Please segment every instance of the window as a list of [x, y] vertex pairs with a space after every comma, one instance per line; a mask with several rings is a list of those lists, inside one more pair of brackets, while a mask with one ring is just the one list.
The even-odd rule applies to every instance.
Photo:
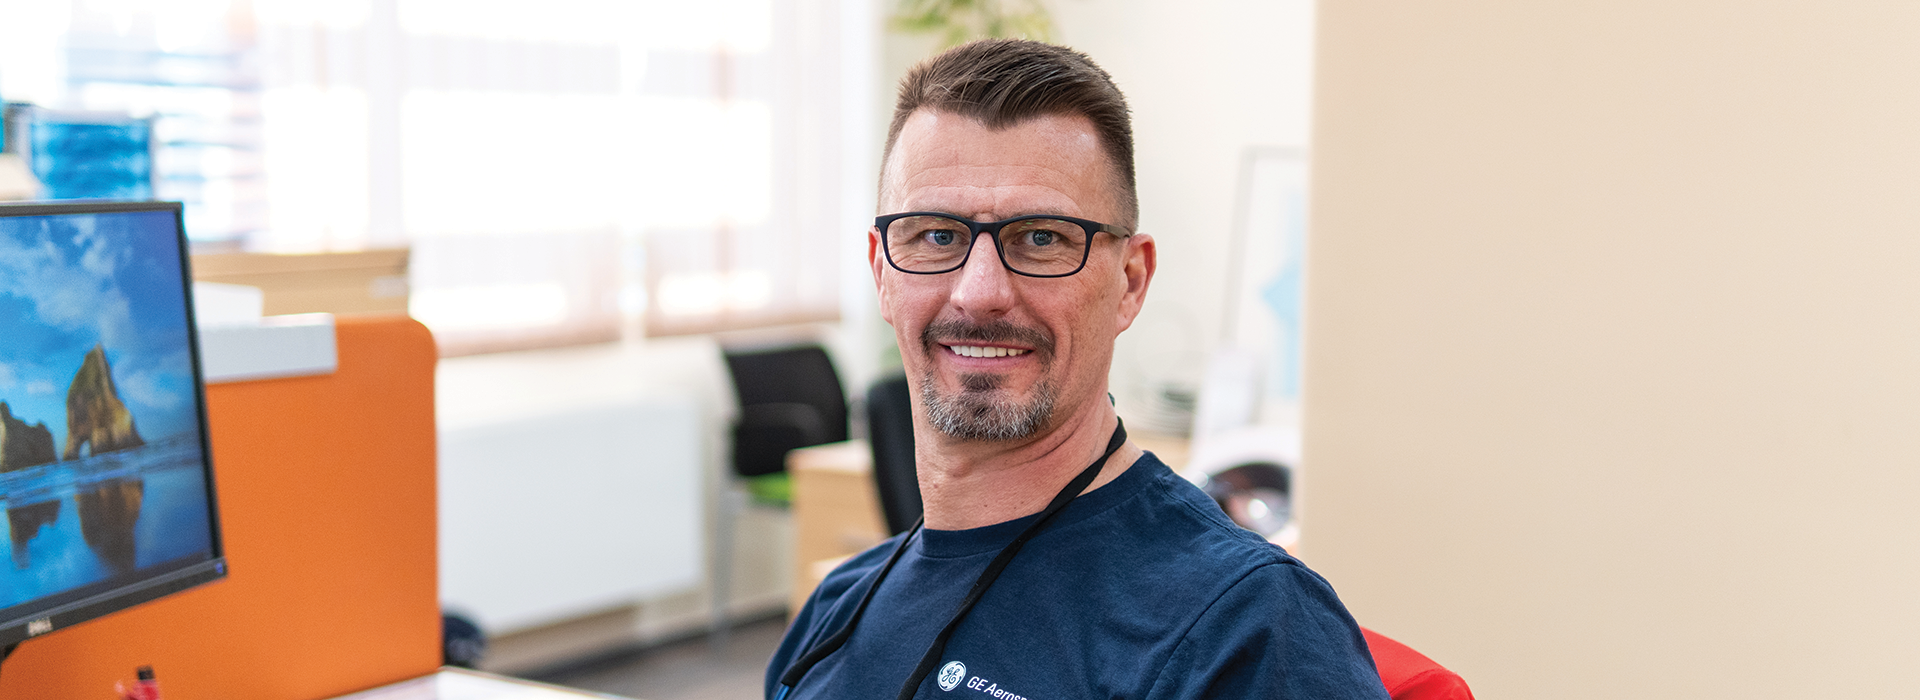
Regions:
[[187, 201], [190, 233], [198, 241], [280, 253], [411, 246], [413, 310], [451, 354], [646, 335], [689, 333], [837, 317], [842, 238], [863, 234], [861, 200], [841, 191], [848, 142], [842, 123], [849, 94], [872, 88], [859, 67], [850, 71], [840, 32], [848, 24], [840, 0], [476, 3], [447, 0], [58, 0], [36, 5], [0, 32], [0, 97], [71, 107], [156, 115], [158, 196]]

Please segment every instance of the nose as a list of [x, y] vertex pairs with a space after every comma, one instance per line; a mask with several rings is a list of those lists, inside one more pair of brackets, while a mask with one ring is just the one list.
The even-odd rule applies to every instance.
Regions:
[[1002, 263], [996, 241], [990, 236], [982, 235], [976, 237], [965, 265], [951, 274], [957, 275], [950, 297], [950, 305], [972, 318], [986, 319], [1003, 315], [1011, 308], [1015, 295], [1012, 285], [1014, 276]]

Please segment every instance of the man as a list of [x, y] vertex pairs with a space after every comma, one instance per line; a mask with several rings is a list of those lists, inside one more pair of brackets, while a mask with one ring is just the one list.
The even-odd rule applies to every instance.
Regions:
[[868, 251], [884, 317], [894, 326], [911, 385], [921, 398], [914, 411], [918, 477], [925, 505], [923, 526], [851, 559], [826, 578], [796, 617], [767, 673], [768, 698], [1183, 698], [1210, 697], [1384, 698], [1360, 632], [1327, 583], [1276, 547], [1233, 525], [1206, 496], [1125, 438], [1105, 387], [1115, 339], [1140, 311], [1157, 264], [1153, 238], [1138, 232], [1130, 128], [1125, 101], [1107, 74], [1078, 52], [1034, 42], [995, 40], [959, 46], [918, 66], [904, 79], [883, 162], [880, 208]]

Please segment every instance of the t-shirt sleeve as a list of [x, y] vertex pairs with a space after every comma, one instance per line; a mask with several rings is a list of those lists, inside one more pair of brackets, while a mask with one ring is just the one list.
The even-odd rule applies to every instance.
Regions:
[[1324, 579], [1291, 562], [1260, 566], [1229, 588], [1204, 612], [1173, 651], [1147, 696], [1151, 700], [1185, 700], [1200, 698], [1388, 699], [1359, 629]]

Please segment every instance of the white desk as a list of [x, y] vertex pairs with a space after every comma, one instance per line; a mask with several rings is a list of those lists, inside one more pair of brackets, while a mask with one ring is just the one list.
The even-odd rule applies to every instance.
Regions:
[[617, 696], [560, 687], [455, 668], [446, 668], [434, 674], [337, 698], [333, 700], [629, 700]]

